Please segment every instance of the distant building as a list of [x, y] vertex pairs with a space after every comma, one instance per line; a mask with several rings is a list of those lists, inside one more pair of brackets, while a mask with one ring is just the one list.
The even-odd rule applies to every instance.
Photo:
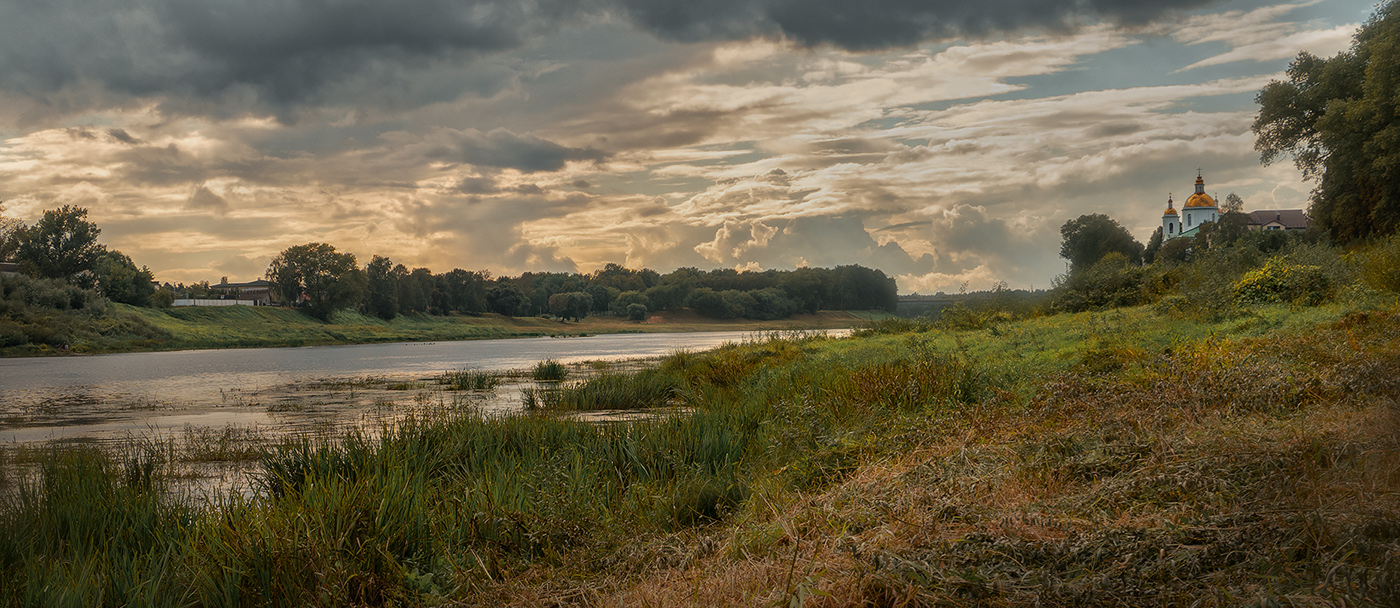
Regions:
[[[1162, 222], [1162, 237], [1163, 241], [1181, 237], [1194, 237], [1204, 224], [1217, 221], [1221, 214], [1217, 201], [1212, 197], [1204, 192], [1205, 186], [1203, 178], [1198, 170], [1195, 186], [1195, 191], [1186, 201], [1179, 214], [1174, 207], [1174, 202], [1169, 194], [1167, 208], [1164, 212]], [[1304, 230], [1309, 227], [1310, 219], [1303, 210], [1271, 210], [1255, 211], [1248, 214], [1248, 228], [1252, 230]]]
[[1168, 205], [1163, 215], [1162, 235], [1163, 241], [1185, 236], [1194, 236], [1203, 224], [1217, 221], [1220, 214], [1218, 205], [1214, 198], [1204, 192], [1204, 181], [1199, 171], [1195, 184], [1195, 191], [1186, 201], [1179, 215], [1173, 207], [1173, 202], [1169, 194]]
[[1286, 210], [1263, 210], [1250, 212], [1247, 227], [1252, 230], [1271, 230], [1294, 231], [1306, 230], [1310, 224], [1310, 219], [1303, 210], [1288, 209]]
[[224, 277], [219, 284], [210, 286], [211, 290], [220, 292], [222, 299], [231, 299], [239, 301], [251, 301], [258, 305], [269, 305], [273, 303], [271, 292], [273, 284], [265, 280], [259, 280], [243, 283], [230, 283]]
[[18, 263], [10, 262], [0, 262], [0, 274], [20, 274], [20, 267]]

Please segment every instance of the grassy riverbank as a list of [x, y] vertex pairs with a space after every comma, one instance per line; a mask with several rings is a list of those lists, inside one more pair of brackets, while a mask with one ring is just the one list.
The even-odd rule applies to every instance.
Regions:
[[[493, 314], [474, 316], [403, 315], [389, 321], [348, 311], [337, 312], [327, 323], [290, 309], [267, 307], [191, 307], [156, 309], [113, 304], [94, 331], [71, 331], [75, 338], [67, 352], [47, 345], [26, 345], [0, 348], [0, 356], [27, 356], [72, 353], [99, 353], [168, 350], [270, 347], [421, 341], [438, 341], [628, 333], [791, 330], [849, 328], [883, 315], [876, 313], [828, 311], [773, 321], [729, 320], [706, 319], [689, 311], [667, 311], [651, 314], [646, 321], [638, 322], [611, 316], [592, 316], [577, 322], [564, 322], [535, 317], [509, 317]], [[84, 319], [69, 319], [68, 325], [83, 325]]]
[[[655, 368], [567, 382], [526, 415], [502, 419], [448, 411], [369, 438], [356, 434], [266, 446], [260, 455], [263, 497], [210, 506], [170, 498], [171, 453], [137, 448], [116, 455], [81, 449], [5, 453], [0, 480], [0, 605], [290, 605], [832, 605], [1395, 605], [1400, 597], [1400, 314], [1393, 303], [1296, 308], [1280, 305], [1251, 308], [1225, 319], [1194, 320], [1145, 307], [1027, 319], [976, 330], [925, 329], [894, 323], [850, 340], [789, 336], [665, 358]], [[572, 410], [597, 408], [676, 408], [671, 416], [600, 425], [576, 421]], [[38, 467], [21, 475], [16, 458]]]

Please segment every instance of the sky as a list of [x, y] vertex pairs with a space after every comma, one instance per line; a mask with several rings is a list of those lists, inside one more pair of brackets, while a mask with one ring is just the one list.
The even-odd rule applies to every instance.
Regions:
[[59, 205], [82, 205], [102, 230], [101, 240], [169, 282], [261, 279], [271, 258], [289, 246], [324, 241], [365, 261], [380, 254], [411, 268], [489, 270], [496, 276], [531, 271], [591, 272], [610, 262], [667, 272], [677, 267], [775, 269], [861, 264], [895, 276], [901, 293], [1047, 287], [1067, 266], [1058, 256], [1061, 224], [1084, 213], [1107, 213], [1146, 243], [1171, 195], [1184, 200], [1201, 170], [1211, 195], [1240, 194], [1247, 210], [1305, 208], [1311, 187], [1289, 161], [1261, 166], [1251, 130], [1257, 93], [1302, 50], [1326, 57], [1344, 50], [1376, 6], [1370, 1], [1022, 0], [8, 0], [0, 5], [0, 197], [7, 215], [30, 222]]

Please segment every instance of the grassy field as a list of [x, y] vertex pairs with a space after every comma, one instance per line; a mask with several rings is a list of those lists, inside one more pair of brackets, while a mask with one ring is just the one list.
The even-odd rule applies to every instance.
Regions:
[[[564, 322], [535, 317], [507, 317], [490, 313], [479, 316], [450, 316], [406, 315], [389, 321], [348, 311], [337, 312], [328, 324], [290, 309], [240, 306], [154, 309], [112, 304], [108, 324], [128, 328], [122, 331], [88, 332], [65, 352], [89, 353], [226, 348], [272, 347], [389, 342], [463, 340], [614, 333], [781, 330], [847, 328], [884, 315], [880, 313], [828, 311], [776, 321], [712, 320], [687, 311], [665, 311], [653, 314], [642, 323], [611, 316], [592, 316], [578, 322]], [[48, 346], [27, 345], [0, 349], [0, 356], [27, 356], [60, 354], [66, 351]]]
[[[1113, 606], [1130, 605], [1395, 606], [1400, 600], [1400, 310], [1392, 302], [1250, 308], [1221, 321], [1197, 321], [1144, 307], [1011, 321], [976, 330], [911, 329], [891, 322], [847, 340], [782, 334], [701, 353], [677, 353], [646, 369], [563, 381], [524, 415], [500, 419], [449, 411], [377, 433], [298, 440], [259, 448], [261, 495], [212, 503], [184, 501], [167, 492], [175, 453], [145, 445], [113, 453], [77, 448], [3, 453], [0, 472], [0, 605], [143, 605], [860, 606]], [[674, 411], [636, 422], [580, 423], [576, 412], [600, 408]], [[463, 386], [491, 384], [473, 376]]]

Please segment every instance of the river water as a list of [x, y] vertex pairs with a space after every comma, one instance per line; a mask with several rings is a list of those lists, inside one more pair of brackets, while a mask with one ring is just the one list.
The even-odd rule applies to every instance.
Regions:
[[387, 422], [427, 407], [472, 407], [489, 411], [519, 410], [519, 384], [487, 392], [445, 391], [431, 380], [444, 372], [466, 369], [496, 371], [528, 369], [546, 358], [573, 365], [578, 373], [607, 366], [606, 362], [663, 356], [681, 350], [703, 350], [755, 337], [747, 332], [709, 332], [701, 333], [616, 334], [581, 337], [164, 352], [62, 357], [0, 359], [0, 444], [127, 440], [198, 428], [243, 427], [258, 432], [280, 433]]

